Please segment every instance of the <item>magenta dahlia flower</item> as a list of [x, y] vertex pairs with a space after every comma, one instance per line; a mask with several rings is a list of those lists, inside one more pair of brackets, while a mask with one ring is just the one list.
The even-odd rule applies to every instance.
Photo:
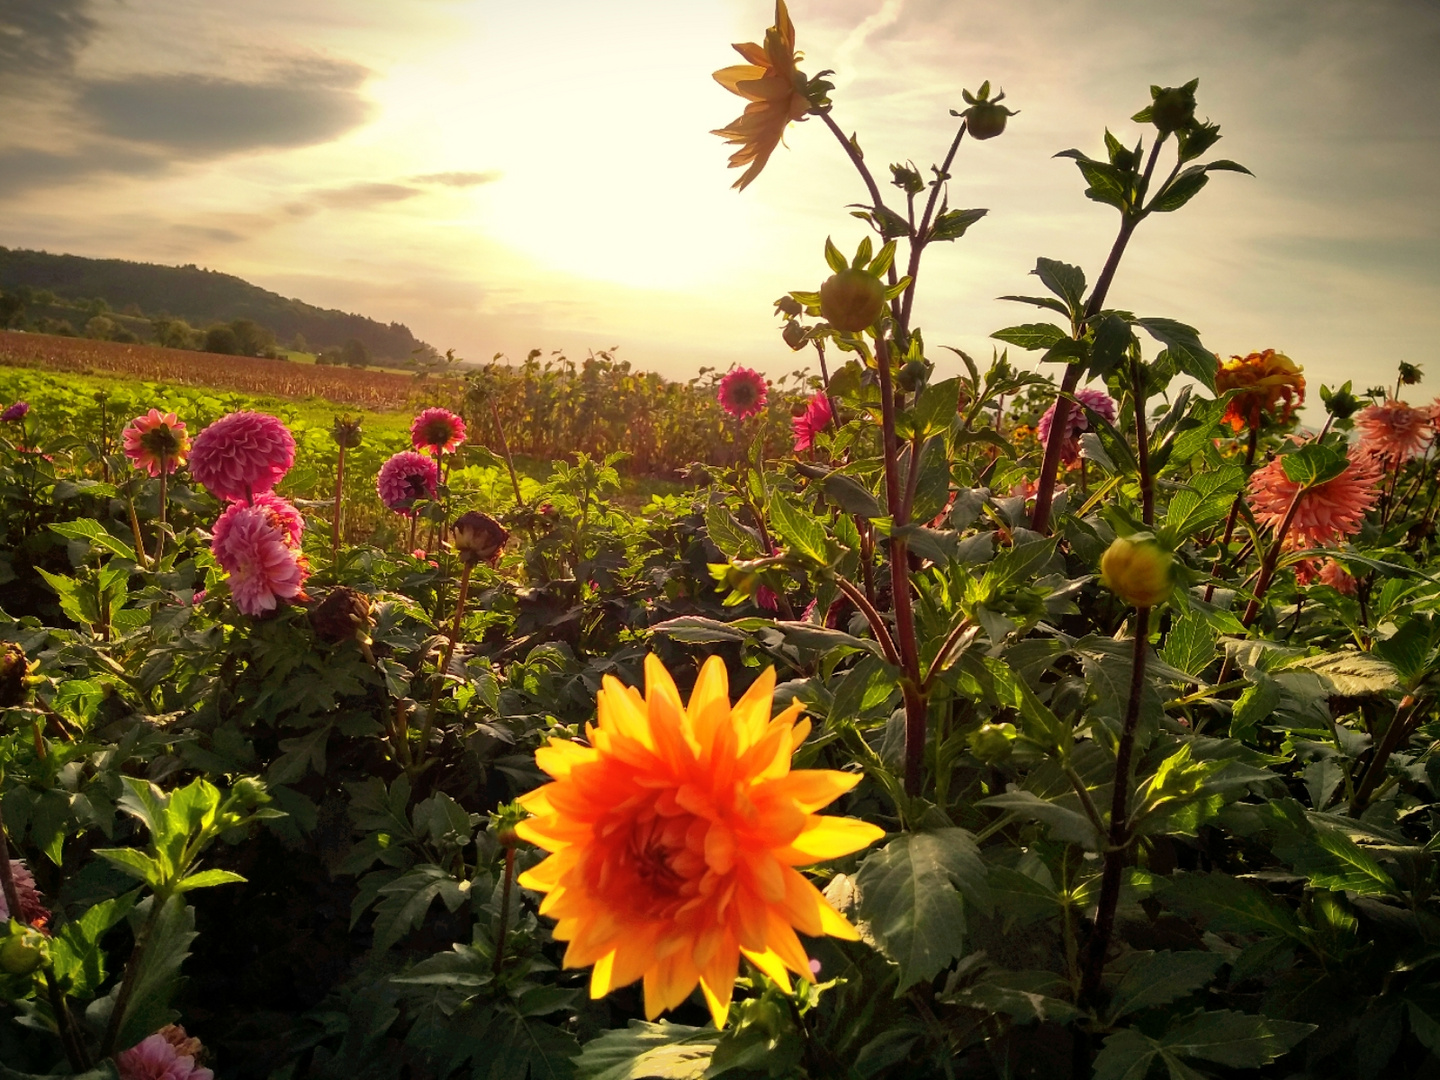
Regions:
[[440, 453], [453, 453], [466, 438], [466, 429], [463, 418], [443, 408], [433, 407], [423, 410], [414, 420], [411, 427], [412, 442], [416, 450], [436, 455]]
[[0, 422], [18, 422], [26, 416], [30, 408], [28, 402], [22, 401], [16, 401], [0, 412]]
[[121, 1080], [213, 1080], [213, 1070], [195, 1065], [195, 1056], [200, 1050], [199, 1040], [186, 1037], [184, 1030], [176, 1025], [168, 1025], [160, 1031], [151, 1035], [135, 1046], [116, 1055], [115, 1061]]
[[438, 484], [438, 468], [434, 460], [414, 451], [401, 451], [390, 458], [382, 466], [377, 477], [377, 491], [382, 501], [391, 510], [410, 516], [415, 502], [422, 499], [434, 499]]
[[153, 407], [149, 412], [130, 421], [122, 433], [124, 452], [137, 469], [146, 469], [152, 478], [160, 475], [162, 470], [169, 475], [186, 462], [190, 447], [186, 426], [174, 412], [163, 414]]
[[[1067, 424], [1067, 431], [1061, 446], [1062, 459], [1066, 465], [1075, 465], [1079, 460], [1079, 435], [1089, 430], [1088, 416], [1084, 409], [1071, 407]], [[1108, 422], [1113, 423], [1116, 413], [1114, 400], [1102, 390], [1081, 387], [1073, 396], [1082, 404], [1101, 416]], [[1038, 421], [1036, 432], [1038, 440], [1042, 446], [1048, 444], [1056, 407], [1054, 402]]]
[[285, 424], [276, 417], [252, 411], [239, 411], [223, 416], [195, 436], [189, 457], [190, 475], [221, 501], [249, 501], [257, 495], [272, 490], [290, 469], [295, 459], [295, 440]]
[[[20, 859], [10, 859], [10, 869], [21, 911], [14, 916], [21, 922], [31, 926], [42, 926], [48, 923], [51, 913], [43, 904], [34, 878], [26, 865]], [[6, 898], [0, 890], [0, 922], [7, 921], [12, 917]]]
[[232, 503], [221, 515], [212, 528], [212, 546], [225, 546], [231, 529], [241, 511], [252, 506], [267, 511], [271, 519], [281, 530], [286, 543], [299, 550], [305, 525], [303, 517], [297, 508], [287, 500], [270, 492], [257, 496], [252, 504]]
[[233, 504], [217, 522], [212, 541], [212, 550], [218, 563], [229, 574], [231, 592], [240, 611], [253, 617], [275, 610], [280, 600], [300, 597], [309, 569], [306, 559], [290, 541], [294, 524], [289, 515], [299, 516], [291, 506], [288, 513], [274, 505], [285, 501], [272, 497], [273, 503]]
[[738, 420], [745, 420], [760, 413], [766, 404], [768, 385], [764, 377], [753, 369], [741, 367], [732, 370], [723, 377], [719, 384], [717, 398], [723, 409], [730, 415]]
[[810, 449], [813, 445], [815, 437], [830, 423], [832, 416], [832, 407], [828, 394], [822, 389], [811, 398], [803, 414], [792, 418], [792, 426], [794, 434], [794, 449], [796, 453]]

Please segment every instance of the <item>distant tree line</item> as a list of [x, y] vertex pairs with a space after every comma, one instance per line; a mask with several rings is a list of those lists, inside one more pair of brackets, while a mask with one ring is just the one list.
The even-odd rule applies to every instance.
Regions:
[[240, 278], [193, 266], [172, 267], [110, 259], [102, 260], [0, 247], [0, 327], [158, 344], [240, 355], [281, 355], [277, 341], [295, 351], [314, 352], [325, 362], [352, 364], [404, 362], [435, 352], [401, 323], [386, 324], [360, 315], [316, 307], [260, 288]]

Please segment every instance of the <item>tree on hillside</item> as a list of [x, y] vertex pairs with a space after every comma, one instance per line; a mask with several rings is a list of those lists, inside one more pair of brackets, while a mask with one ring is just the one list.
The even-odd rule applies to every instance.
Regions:
[[305, 337], [302, 333], [297, 332], [290, 342], [289, 349], [296, 352], [309, 352], [309, 347]]
[[183, 349], [197, 349], [202, 343], [201, 332], [192, 327], [184, 320], [164, 317], [160, 317], [152, 320], [153, 336], [156, 344], [165, 347]]
[[276, 343], [275, 336], [271, 331], [248, 318], [239, 318], [229, 324], [236, 338], [239, 354], [249, 356], [265, 356], [273, 354]]
[[17, 326], [23, 321], [26, 304], [19, 290], [12, 292], [0, 292], [0, 329], [7, 329], [12, 326]]
[[340, 349], [339, 362], [352, 367], [364, 367], [370, 363], [370, 356], [364, 344], [355, 338], [349, 338]]
[[240, 351], [240, 343], [234, 330], [230, 325], [218, 324], [207, 329], [204, 338], [203, 351], [211, 353], [226, 355], [238, 355]]

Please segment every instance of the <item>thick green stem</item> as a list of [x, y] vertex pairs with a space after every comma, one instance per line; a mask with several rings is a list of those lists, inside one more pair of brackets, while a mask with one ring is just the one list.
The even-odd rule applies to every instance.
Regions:
[[116, 1044], [144, 956], [166, 899], [152, 893], [150, 910], [135, 942], [125, 966], [119, 991], [107, 1025], [100, 1052], [102, 1058], [110, 1056], [116, 1050]]
[[158, 571], [160, 567], [165, 546], [168, 492], [168, 479], [169, 463], [166, 455], [163, 452], [160, 456], [160, 469], [159, 516], [157, 526], [158, 531], [154, 561]]
[[1406, 695], [1397, 707], [1396, 714], [1387, 728], [1374, 756], [1365, 771], [1350, 803], [1349, 816], [1358, 818], [1368, 806], [1373, 793], [1385, 773], [1385, 767], [1393, 753], [1400, 747], [1413, 731], [1422, 703], [1412, 695]]
[[341, 520], [345, 455], [345, 446], [341, 443], [338, 448], [332, 519], [332, 559], [337, 556], [342, 530]]

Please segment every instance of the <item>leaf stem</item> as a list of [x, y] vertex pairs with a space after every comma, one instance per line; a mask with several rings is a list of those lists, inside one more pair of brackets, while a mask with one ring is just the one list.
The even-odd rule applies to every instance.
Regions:
[[149, 945], [162, 908], [169, 899], [152, 892], [150, 909], [133, 946], [125, 966], [118, 994], [106, 1028], [100, 1051], [101, 1058], [112, 1056], [137, 979], [142, 960]]

